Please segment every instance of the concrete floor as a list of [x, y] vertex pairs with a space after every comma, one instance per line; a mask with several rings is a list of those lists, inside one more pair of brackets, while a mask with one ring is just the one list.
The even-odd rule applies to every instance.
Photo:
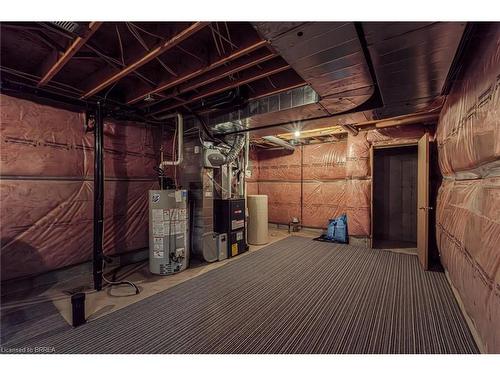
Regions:
[[[223, 265], [185, 281], [142, 300], [95, 319], [76, 329], [70, 326], [52, 302], [23, 311], [12, 312], [2, 328], [2, 348], [26, 348], [49, 347], [56, 353], [325, 353], [476, 353], [477, 349], [443, 273], [422, 271], [417, 257], [347, 245], [326, 243], [281, 233], [272, 240], [286, 237], [265, 247], [237, 257]], [[107, 303], [116, 305], [116, 297], [107, 297]]]
[[[249, 251], [234, 258], [212, 263], [204, 263], [193, 266], [179, 273], [167, 276], [159, 276], [149, 273], [147, 261], [126, 267], [127, 272], [119, 274], [119, 280], [126, 279], [135, 283], [141, 292], [137, 295], [132, 287], [123, 285], [108, 287], [98, 292], [91, 290], [84, 290], [86, 294], [86, 316], [89, 321], [94, 320], [144, 299], [209, 271], [225, 265], [231, 262], [246, 256], [288, 236], [303, 236], [313, 238], [318, 236], [317, 232], [305, 230], [289, 234], [286, 229], [269, 228], [269, 244], [258, 246], [250, 245]], [[69, 288], [67, 284], [53, 287], [49, 294], [52, 302], [67, 322], [71, 325], [71, 305], [70, 296], [62, 293]]]
[[[52, 285], [48, 288], [34, 288], [28, 292], [23, 293], [10, 301], [2, 301], [2, 310], [14, 310], [18, 307], [36, 309], [38, 304], [51, 302], [63, 318], [70, 324], [72, 319], [71, 306], [71, 295], [75, 292], [86, 292], [85, 306], [87, 319], [91, 321], [135, 303], [153, 295], [217, 268], [222, 267], [229, 263], [246, 256], [250, 253], [257, 251], [275, 242], [290, 236], [299, 236], [313, 238], [319, 236], [321, 231], [304, 229], [299, 232], [288, 233], [287, 228], [270, 225], [269, 232], [269, 243], [261, 246], [250, 245], [249, 251], [234, 258], [212, 263], [192, 264], [190, 268], [179, 273], [167, 276], [152, 275], [149, 271], [147, 261], [125, 266], [118, 274], [120, 281], [125, 279], [135, 283], [140, 290], [140, 294], [135, 294], [135, 290], [130, 286], [122, 285], [107, 287], [98, 292], [91, 289], [91, 275], [80, 275]], [[415, 254], [413, 249], [391, 249], [391, 251]]]

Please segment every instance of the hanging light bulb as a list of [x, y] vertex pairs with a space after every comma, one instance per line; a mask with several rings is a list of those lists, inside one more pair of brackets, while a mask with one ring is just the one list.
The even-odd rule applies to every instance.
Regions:
[[294, 135], [297, 139], [299, 137], [301, 133], [299, 132], [301, 131], [297, 130], [294, 132]]

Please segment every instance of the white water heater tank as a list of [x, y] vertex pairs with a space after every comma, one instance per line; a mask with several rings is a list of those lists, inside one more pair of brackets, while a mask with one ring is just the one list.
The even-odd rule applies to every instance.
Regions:
[[181, 271], [187, 268], [189, 261], [189, 220], [187, 190], [151, 190], [149, 193], [149, 267], [151, 273], [161, 275], [167, 275]]
[[254, 245], [263, 245], [269, 243], [268, 228], [268, 195], [247, 195], [248, 217], [248, 231], [247, 235], [248, 243]]

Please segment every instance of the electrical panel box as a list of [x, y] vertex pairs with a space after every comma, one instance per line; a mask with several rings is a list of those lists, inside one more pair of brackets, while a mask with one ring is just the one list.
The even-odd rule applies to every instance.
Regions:
[[242, 253], [249, 249], [246, 240], [246, 226], [245, 203], [245, 199], [214, 199], [214, 231], [220, 233], [226, 233], [227, 237], [227, 256], [232, 257]]

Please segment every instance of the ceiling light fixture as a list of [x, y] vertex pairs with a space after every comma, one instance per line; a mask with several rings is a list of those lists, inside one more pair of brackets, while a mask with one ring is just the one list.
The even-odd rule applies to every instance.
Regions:
[[297, 139], [300, 135], [302, 133], [298, 130], [297, 129], [294, 133], [294, 135]]

